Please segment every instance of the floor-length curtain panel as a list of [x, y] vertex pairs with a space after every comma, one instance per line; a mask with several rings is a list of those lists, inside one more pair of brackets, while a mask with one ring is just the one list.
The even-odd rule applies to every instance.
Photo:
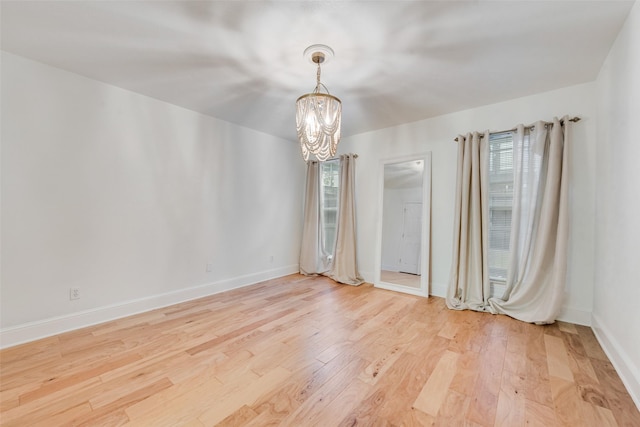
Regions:
[[321, 199], [320, 180], [320, 164], [316, 161], [311, 161], [307, 163], [306, 187], [304, 209], [304, 219], [299, 263], [300, 273], [307, 275], [321, 274], [327, 272], [329, 269], [330, 260], [328, 255], [324, 250], [324, 234], [322, 224], [320, 208]]
[[339, 205], [337, 228], [336, 243], [333, 260], [330, 271], [326, 274], [337, 282], [354, 285], [362, 284], [363, 280], [360, 276], [357, 263], [356, 228], [355, 183], [355, 154], [340, 155], [340, 164]]
[[569, 148], [571, 123], [566, 116], [561, 123], [556, 117], [551, 124], [537, 122], [532, 129], [518, 126], [514, 143], [514, 200], [512, 212], [511, 240], [510, 244], [511, 254], [507, 276], [507, 288], [502, 298], [493, 298], [488, 301], [492, 312], [505, 314], [524, 321], [536, 323], [553, 323], [560, 310], [564, 295], [567, 269]]
[[490, 294], [490, 287], [487, 256], [488, 240], [488, 150], [489, 132], [482, 135], [476, 132], [465, 136], [458, 136], [458, 155], [456, 189], [456, 201], [454, 217], [454, 236], [452, 265], [446, 301], [448, 308], [463, 310], [461, 309], [485, 310]]

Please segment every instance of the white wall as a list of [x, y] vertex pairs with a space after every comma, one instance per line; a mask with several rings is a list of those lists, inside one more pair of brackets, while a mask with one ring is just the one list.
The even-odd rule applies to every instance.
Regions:
[[529, 124], [539, 120], [551, 120], [553, 116], [578, 115], [583, 119], [574, 126], [574, 143], [572, 148], [571, 235], [566, 302], [560, 318], [583, 324], [589, 324], [592, 305], [593, 281], [594, 203], [596, 126], [595, 83], [588, 83], [433, 118], [421, 121], [344, 138], [340, 146], [340, 152], [353, 152], [358, 154], [357, 173], [358, 244], [360, 269], [366, 280], [372, 281], [376, 254], [376, 215], [371, 214], [378, 204], [377, 176], [380, 160], [430, 151], [432, 155], [431, 244], [431, 294], [444, 296], [449, 278], [452, 249], [454, 201], [457, 147], [453, 140], [458, 134], [476, 130], [502, 130], [511, 128], [520, 123]]
[[593, 315], [593, 325], [597, 335], [636, 403], [640, 407], [640, 157], [640, 139], [638, 135], [638, 123], [640, 119], [640, 3], [636, 2], [605, 62], [597, 79], [598, 131], [596, 178], [595, 267], [595, 285]]
[[[2, 218], [1, 326], [4, 346], [48, 332], [35, 326], [57, 323], [53, 329], [67, 329], [121, 315], [297, 271], [301, 225], [304, 166], [296, 144], [3, 52], [2, 59]], [[81, 299], [69, 301], [69, 287], [80, 287]]]

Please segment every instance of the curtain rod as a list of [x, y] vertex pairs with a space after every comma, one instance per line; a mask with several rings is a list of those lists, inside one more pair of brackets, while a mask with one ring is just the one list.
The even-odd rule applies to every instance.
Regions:
[[[509, 132], [517, 130], [517, 128], [511, 128], [513, 129], [501, 130], [503, 131], [489, 132], [492, 133], [498, 133]], [[581, 120], [581, 118], [577, 116], [576, 116], [568, 120], [572, 122], [577, 122]], [[536, 126], [534, 125], [529, 125], [531, 126], [526, 126], [525, 129], [532, 129]], [[543, 123], [546, 125], [552, 124], [552, 122], [548, 122], [544, 121]], [[457, 137], [453, 140], [458, 143], [458, 138]], [[561, 124], [564, 120], [560, 120]], [[480, 134], [480, 138], [484, 137]]]
[[[340, 156], [337, 157], [329, 158], [324, 161], [332, 161], [341, 159], [340, 158]], [[354, 159], [355, 158], [358, 158], [358, 156], [357, 154], [353, 154]], [[309, 160], [315, 162], [320, 162], [317, 160]], [[352, 153], [347, 153], [349, 154], [345, 154], [343, 155], [348, 155]]]

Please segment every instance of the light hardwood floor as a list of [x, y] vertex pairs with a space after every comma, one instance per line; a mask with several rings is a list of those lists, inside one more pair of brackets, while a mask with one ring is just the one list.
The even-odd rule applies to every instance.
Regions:
[[115, 425], [151, 426], [272, 425], [307, 426], [399, 425], [484, 426], [640, 426], [640, 414], [589, 328], [560, 322], [549, 326], [538, 326], [484, 313], [449, 311], [440, 297], [425, 299], [364, 286], [339, 285], [326, 278], [295, 275], [37, 341], [1, 351], [1, 422], [2, 426]]

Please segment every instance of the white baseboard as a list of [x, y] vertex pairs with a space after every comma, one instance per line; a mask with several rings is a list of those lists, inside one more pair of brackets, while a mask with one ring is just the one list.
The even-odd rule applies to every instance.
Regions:
[[6, 348], [69, 331], [156, 309], [234, 289], [254, 284], [263, 281], [299, 272], [299, 265], [292, 265], [197, 286], [111, 305], [28, 323], [7, 328], [0, 330], [0, 348]]
[[640, 411], [640, 367], [637, 365], [638, 361], [634, 361], [625, 351], [624, 349], [614, 337], [609, 330], [597, 315], [593, 314], [591, 322], [594, 333], [598, 341], [614, 367], [637, 407]]
[[592, 326], [592, 315], [591, 311], [587, 311], [570, 307], [563, 306], [556, 320], [586, 326]]
[[430, 288], [430, 295], [439, 297], [446, 298], [448, 285], [447, 284], [437, 283], [431, 283]]
[[373, 284], [375, 280], [375, 275], [373, 272], [363, 271], [359, 271], [359, 272], [361, 276], [366, 283], [370, 283]]

